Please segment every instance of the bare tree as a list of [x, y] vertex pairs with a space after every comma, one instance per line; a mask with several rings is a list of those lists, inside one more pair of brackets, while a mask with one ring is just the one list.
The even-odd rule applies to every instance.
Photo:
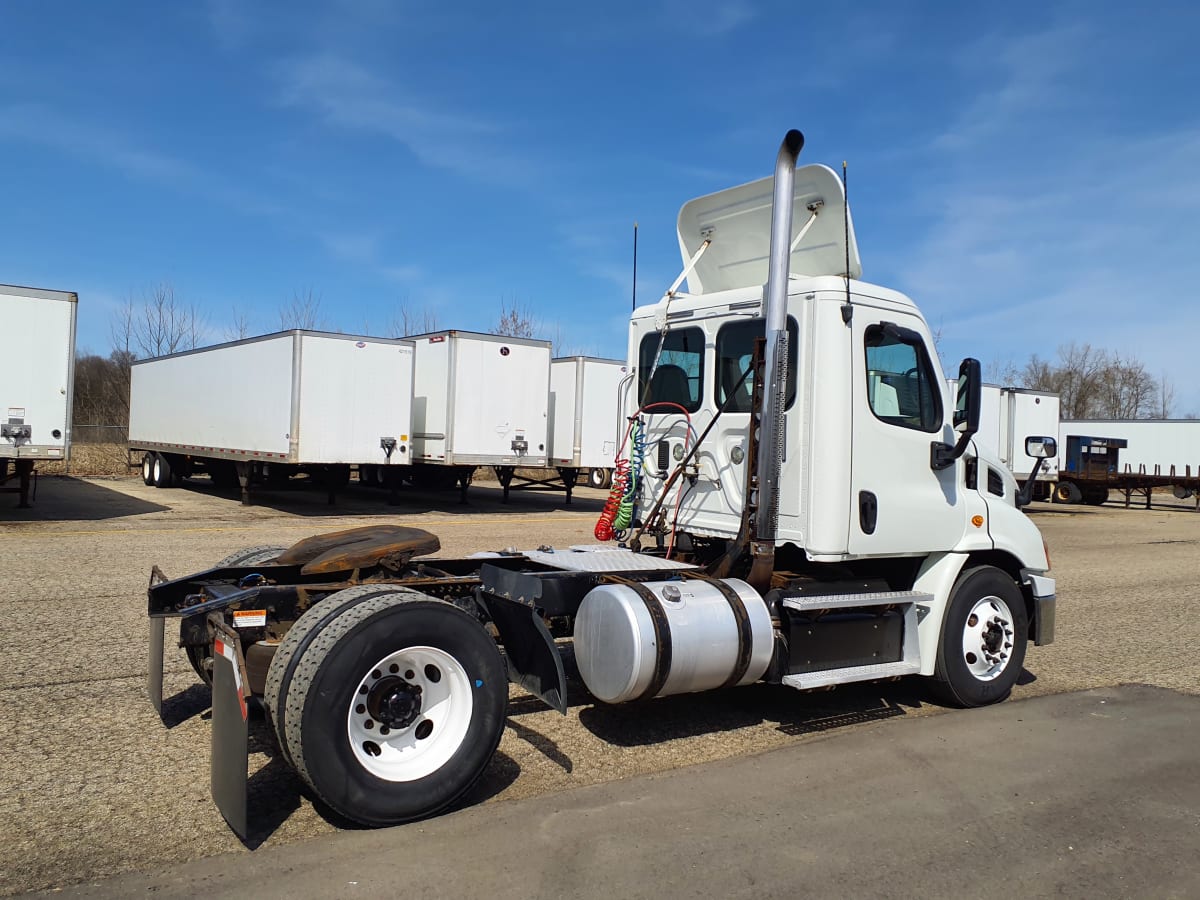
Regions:
[[114, 351], [132, 354], [139, 358], [159, 356], [196, 347], [200, 344], [205, 332], [205, 319], [195, 304], [181, 302], [170, 283], [163, 282], [143, 292], [140, 301], [129, 295], [116, 313], [109, 329]]
[[414, 310], [406, 297], [397, 303], [387, 329], [389, 337], [403, 337], [437, 331], [439, 327], [436, 311], [426, 307]]
[[1169, 418], [1172, 413], [1176, 398], [1176, 392], [1173, 385], [1164, 373], [1160, 378], [1158, 384], [1158, 406], [1157, 413], [1160, 418]]
[[294, 329], [317, 330], [329, 330], [328, 320], [321, 314], [321, 298], [319, 294], [315, 294], [310, 287], [303, 291], [294, 291], [291, 300], [279, 308], [280, 327], [284, 330]]
[[250, 326], [248, 314], [243, 310], [236, 306], [232, 307], [232, 316], [230, 324], [225, 330], [225, 336], [227, 340], [241, 340], [250, 336]]
[[536, 328], [536, 321], [532, 313], [527, 306], [521, 305], [514, 298], [511, 302], [502, 298], [501, 303], [501, 314], [499, 320], [493, 329], [491, 333], [509, 336], [530, 338], [535, 336]]
[[1140, 418], [1152, 415], [1161, 392], [1159, 385], [1139, 360], [1084, 343], [1080, 345], [1073, 343], [1058, 348], [1058, 362], [1048, 361], [1034, 355], [1023, 369], [1019, 381], [1023, 387], [1059, 393], [1063, 419], [1110, 418]]

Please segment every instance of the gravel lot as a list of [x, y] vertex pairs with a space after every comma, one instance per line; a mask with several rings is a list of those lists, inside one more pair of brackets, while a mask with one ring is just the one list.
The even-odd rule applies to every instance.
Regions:
[[[165, 709], [171, 727], [163, 727], [145, 697], [145, 585], [153, 563], [172, 576], [195, 571], [244, 546], [289, 543], [312, 533], [399, 519], [439, 534], [446, 555], [506, 547], [588, 542], [603, 494], [579, 487], [573, 507], [562, 507], [562, 494], [518, 493], [503, 507], [495, 487], [473, 486], [470, 506], [458, 506], [455, 495], [409, 495], [400, 507], [387, 507], [380, 498], [351, 492], [332, 509], [318, 493], [289, 492], [264, 495], [257, 507], [243, 508], [231, 497], [193, 490], [158, 491], [131, 479], [42, 478], [34, 510], [17, 510], [12, 495], [0, 495], [0, 789], [0, 894], [64, 885], [126, 871], [247, 849], [227, 829], [208, 796], [208, 690], [197, 685], [182, 652], [169, 647], [165, 691], [176, 696]], [[1049, 542], [1059, 589], [1058, 642], [1031, 650], [1016, 699], [1134, 681], [1200, 694], [1200, 619], [1190, 605], [1200, 519], [1191, 502], [1156, 496], [1153, 510], [1035, 504], [1032, 513]], [[919, 683], [902, 682], [806, 695], [767, 685], [612, 709], [576, 702], [564, 719], [514, 689], [507, 728], [494, 763], [466, 802], [472, 804], [522, 797], [763, 751], [871, 720], [942, 713], [923, 698]], [[251, 805], [262, 817], [251, 846], [294, 842], [337, 829], [312, 804], [279, 759], [264, 724], [251, 731]]]

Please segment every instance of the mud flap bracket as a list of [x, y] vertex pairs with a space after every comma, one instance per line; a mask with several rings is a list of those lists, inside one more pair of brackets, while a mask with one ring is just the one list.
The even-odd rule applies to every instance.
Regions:
[[479, 590], [476, 597], [488, 613], [499, 634], [504, 650], [510, 680], [540, 699], [550, 707], [565, 715], [567, 707], [565, 674], [561, 658], [554, 640], [537, 609], [525, 603], [500, 596], [484, 590]]

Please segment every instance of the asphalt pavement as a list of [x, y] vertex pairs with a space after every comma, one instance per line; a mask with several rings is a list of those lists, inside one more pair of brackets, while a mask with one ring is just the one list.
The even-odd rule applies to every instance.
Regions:
[[1200, 697], [1142, 685], [1123, 685], [1008, 702], [989, 708], [924, 717], [900, 717], [827, 733], [785, 749], [524, 799], [486, 804], [413, 825], [377, 831], [344, 831], [299, 843], [219, 856], [54, 891], [66, 897], [254, 897], [258, 898], [401, 897], [576, 898], [767, 897], [1200, 897]]

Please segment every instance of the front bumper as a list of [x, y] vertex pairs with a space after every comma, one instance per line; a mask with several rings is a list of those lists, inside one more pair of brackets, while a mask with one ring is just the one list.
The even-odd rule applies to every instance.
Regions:
[[1056, 596], [1055, 580], [1043, 574], [1027, 570], [1021, 570], [1021, 584], [1033, 601], [1032, 635], [1035, 645], [1040, 646], [1053, 643], [1055, 635]]

